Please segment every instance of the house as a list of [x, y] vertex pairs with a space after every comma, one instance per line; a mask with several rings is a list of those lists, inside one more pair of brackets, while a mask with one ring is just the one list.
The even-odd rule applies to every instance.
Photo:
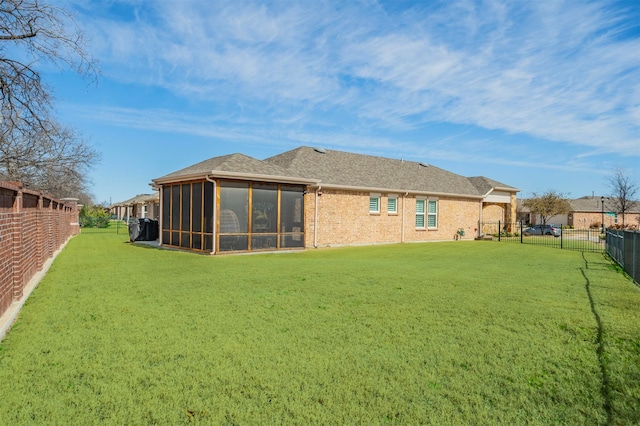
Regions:
[[[615, 201], [610, 197], [585, 196], [577, 199], [570, 200], [571, 210], [566, 216], [567, 220], [567, 225], [577, 228], [594, 227], [599, 227], [604, 223], [605, 227], [616, 227], [616, 225], [622, 225], [622, 215], [617, 210]], [[634, 207], [629, 211], [625, 213], [624, 221], [626, 225], [638, 227], [640, 223], [640, 202], [636, 201]]]
[[471, 239], [480, 233], [479, 223], [483, 221], [511, 221], [515, 218], [517, 189], [484, 177], [467, 178], [428, 164], [303, 146], [263, 160], [258, 160], [242, 154], [234, 154], [213, 158], [153, 180], [151, 185], [160, 192], [160, 245], [212, 253], [273, 250], [348, 245], [451, 240], [461, 238]]
[[159, 195], [157, 192], [153, 194], [140, 194], [128, 200], [114, 204], [109, 209], [111, 214], [118, 220], [125, 220], [127, 221], [132, 218], [145, 218], [156, 219], [159, 215]]
[[[621, 214], [617, 212], [614, 200], [610, 197], [596, 196], [585, 196], [580, 198], [568, 200], [571, 209], [566, 214], [556, 215], [548, 219], [547, 223], [558, 225], [568, 226], [576, 228], [600, 228], [604, 222], [605, 227], [614, 227], [622, 224]], [[531, 224], [538, 224], [542, 222], [539, 215], [531, 212], [528, 208], [522, 206], [522, 200], [518, 200], [518, 219]], [[640, 202], [636, 202], [634, 208], [625, 214], [625, 225], [633, 226], [637, 227], [640, 223]]]

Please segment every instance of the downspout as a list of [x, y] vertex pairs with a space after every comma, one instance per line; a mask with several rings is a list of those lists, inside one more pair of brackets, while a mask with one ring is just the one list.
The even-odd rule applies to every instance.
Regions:
[[[163, 237], [162, 239], [163, 221], [163, 216], [162, 214], [158, 214], [159, 229], [158, 236], [158, 242], [159, 247], [162, 247], [163, 243], [162, 244]], [[158, 190], [159, 192], [159, 211], [163, 206], [164, 197], [163, 194], [163, 188], [161, 184]]]
[[482, 228], [481, 230], [483, 223], [483, 200], [480, 200], [479, 205], [479, 216], [478, 227], [477, 236], [479, 239], [482, 235]]
[[216, 203], [217, 193], [217, 182], [209, 177], [209, 175], [205, 175], [205, 179], [213, 184], [213, 204], [212, 202], [213, 207], [212, 218], [213, 222], [212, 231], [213, 229], [212, 238], [212, 250], [210, 254], [213, 255], [216, 253], [216, 215], [217, 207]]
[[402, 197], [402, 213], [401, 238], [401, 242], [404, 243], [405, 241], [405, 198], [408, 194], [408, 192], [406, 192]]
[[321, 190], [322, 186], [320, 186], [316, 189], [315, 194], [314, 216], [314, 248], [318, 247], [317, 238], [318, 230], [317, 232], [318, 220], [318, 199], [319, 197], [318, 192]]

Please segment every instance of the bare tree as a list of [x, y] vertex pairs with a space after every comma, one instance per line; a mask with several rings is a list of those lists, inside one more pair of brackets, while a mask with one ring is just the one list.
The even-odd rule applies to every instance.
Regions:
[[533, 193], [533, 197], [527, 199], [523, 201], [523, 206], [528, 207], [532, 213], [536, 213], [541, 217], [543, 229], [549, 219], [556, 215], [568, 213], [570, 211], [571, 207], [567, 199], [564, 195], [553, 190], [550, 190], [540, 195]]
[[48, 63], [74, 70], [84, 77], [96, 80], [95, 62], [84, 49], [83, 34], [69, 13], [61, 8], [43, 4], [36, 0], [0, 0], [0, 178], [22, 182], [28, 187], [45, 191], [57, 196], [71, 196], [77, 191], [87, 191], [86, 170], [98, 160], [98, 153], [73, 130], [59, 124], [52, 116], [53, 105], [51, 92], [42, 81], [38, 66]]
[[622, 217], [622, 226], [625, 227], [625, 214], [631, 211], [639, 205], [638, 201], [636, 200], [638, 189], [638, 184], [634, 182], [629, 174], [625, 169], [619, 167], [614, 169], [608, 180], [611, 193], [611, 199], [613, 207], [616, 209], [616, 213], [620, 213]]

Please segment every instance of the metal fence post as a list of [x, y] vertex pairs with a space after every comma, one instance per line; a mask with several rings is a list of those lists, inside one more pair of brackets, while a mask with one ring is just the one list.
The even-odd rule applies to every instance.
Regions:
[[501, 224], [499, 220], [498, 222], [498, 240], [500, 243], [501, 239]]
[[521, 219], [520, 224], [520, 241], [522, 245], [524, 241], [523, 240], [523, 222]]
[[637, 283], [638, 279], [637, 266], [637, 261], [640, 256], [638, 256], [637, 246], [636, 243], [640, 234], [640, 233], [636, 232], [632, 232], [634, 233], [629, 233], [633, 236], [632, 241], [633, 248], [632, 251], [632, 272], [631, 276]]

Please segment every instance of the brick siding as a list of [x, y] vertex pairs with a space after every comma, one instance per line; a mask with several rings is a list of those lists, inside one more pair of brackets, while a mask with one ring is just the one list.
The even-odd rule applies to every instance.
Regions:
[[[464, 239], [472, 239], [476, 236], [481, 204], [481, 200], [438, 196], [430, 199], [438, 199], [438, 226], [434, 229], [415, 229], [416, 213], [416, 195], [392, 194], [397, 196], [397, 214], [387, 212], [389, 194], [380, 193], [380, 213], [369, 213], [369, 201], [372, 193], [342, 190], [322, 189], [322, 195], [318, 197], [317, 222], [315, 218], [316, 208], [315, 204], [316, 196], [312, 190], [305, 197], [305, 217], [306, 227], [305, 231], [306, 247], [313, 247], [386, 243], [453, 240], [459, 238], [458, 229], [464, 230]], [[490, 213], [504, 215], [504, 207], [498, 205]], [[317, 228], [317, 234], [314, 227], [317, 223]]]
[[[572, 217], [568, 224], [577, 228], [585, 228], [598, 227], [602, 225], [602, 220], [603, 216], [602, 212], [572, 212]], [[613, 227], [616, 225], [622, 225], [622, 215], [618, 213], [617, 222], [615, 217], [604, 214], [604, 221], [605, 227]], [[640, 225], [640, 214], [634, 213], [627, 213], [625, 216], [625, 225], [634, 226]]]
[[0, 317], [13, 302], [21, 298], [26, 286], [30, 280], [68, 239], [79, 232], [78, 219], [79, 212], [75, 203], [64, 203], [39, 192], [24, 190], [18, 182], [0, 182]]

